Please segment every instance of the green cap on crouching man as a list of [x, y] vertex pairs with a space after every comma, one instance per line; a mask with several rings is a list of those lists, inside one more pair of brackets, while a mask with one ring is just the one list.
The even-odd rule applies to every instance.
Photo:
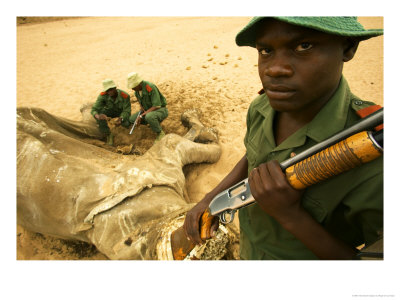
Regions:
[[[367, 30], [357, 21], [357, 17], [272, 17], [272, 18], [294, 25], [317, 30], [329, 34], [357, 38], [360, 40], [364, 40], [384, 34], [382, 29], [371, 29]], [[257, 25], [264, 19], [269, 17], [255, 17], [236, 35], [236, 44], [239, 46], [248, 46], [255, 47], [257, 29]]]

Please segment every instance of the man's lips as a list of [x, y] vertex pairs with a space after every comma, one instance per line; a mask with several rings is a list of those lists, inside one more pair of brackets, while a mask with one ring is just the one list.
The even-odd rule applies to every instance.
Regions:
[[266, 93], [268, 97], [272, 99], [283, 100], [289, 98], [295, 94], [295, 90], [289, 87], [281, 85], [271, 85], [273, 86], [268, 86], [265, 90]]

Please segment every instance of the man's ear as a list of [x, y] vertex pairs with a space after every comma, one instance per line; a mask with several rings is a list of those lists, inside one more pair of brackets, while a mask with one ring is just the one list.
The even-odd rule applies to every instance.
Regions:
[[350, 38], [346, 38], [344, 42], [344, 48], [343, 57], [343, 61], [346, 62], [350, 61], [354, 56], [358, 48], [359, 42], [359, 40], [358, 39]]

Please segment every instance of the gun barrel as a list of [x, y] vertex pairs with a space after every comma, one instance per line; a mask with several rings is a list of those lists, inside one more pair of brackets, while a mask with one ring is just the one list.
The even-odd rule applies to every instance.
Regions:
[[135, 120], [134, 124], [133, 124], [131, 129], [129, 133], [131, 135], [133, 131], [137, 124], [138, 120], [141, 115], [141, 111], [140, 110]]

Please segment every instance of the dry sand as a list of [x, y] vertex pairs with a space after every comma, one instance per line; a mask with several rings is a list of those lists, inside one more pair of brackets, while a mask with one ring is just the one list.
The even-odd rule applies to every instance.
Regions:
[[[119, 88], [134, 95], [126, 89], [126, 75], [133, 71], [139, 72], [143, 78], [156, 84], [167, 99], [170, 116], [162, 123], [166, 133], [174, 132], [182, 135], [186, 129], [180, 124], [180, 113], [188, 108], [197, 107], [202, 111], [205, 125], [218, 128], [223, 157], [215, 164], [193, 165], [185, 168], [189, 198], [196, 203], [225, 176], [246, 151], [243, 144], [246, 114], [249, 104], [261, 88], [258, 76], [256, 51], [248, 47], [237, 47], [234, 41], [235, 34], [251, 19], [246, 17], [93, 17], [89, 18], [72, 18], [50, 22], [17, 25], [17, 106], [40, 107], [55, 115], [77, 120], [81, 118], [79, 109], [83, 103], [94, 102], [101, 89], [103, 79], [112, 78]], [[361, 43], [355, 58], [345, 65], [344, 73], [353, 92], [360, 97], [383, 105], [383, 37], [377, 37]], [[70, 242], [30, 232], [17, 225], [17, 259], [57, 259], [106, 259], [89, 245]], [[364, 17], [359, 20], [367, 28], [383, 28], [383, 17]], [[132, 103], [132, 111], [138, 109], [137, 103]]]

